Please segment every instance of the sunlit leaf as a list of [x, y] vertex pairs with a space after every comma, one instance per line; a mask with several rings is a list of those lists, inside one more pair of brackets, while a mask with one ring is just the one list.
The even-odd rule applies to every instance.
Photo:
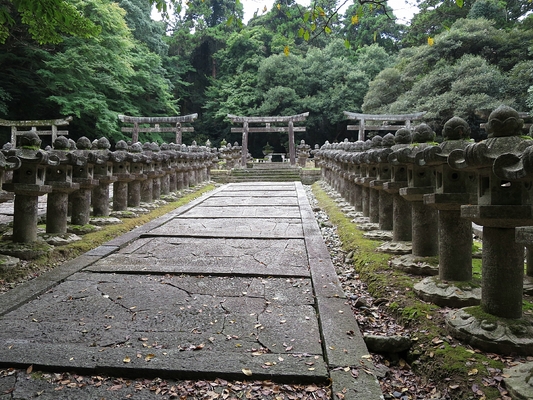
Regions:
[[428, 37], [428, 38], [427, 42], [429, 46], [433, 46], [434, 44], [434, 39], [432, 37]]
[[345, 39], [344, 44], [347, 49], [350, 49], [351, 47], [350, 41], [347, 39]]
[[325, 26], [324, 31], [326, 34], [330, 34], [332, 31], [330, 27], [329, 26]]
[[359, 22], [359, 18], [357, 14], [351, 17], [351, 21], [352, 25], [358, 24]]
[[304, 34], [304, 40], [309, 41], [310, 37], [310, 34], [308, 30], [306, 30]]
[[290, 52], [289, 47], [287, 44], [284, 48], [284, 53], [287, 57], [288, 56]]
[[305, 12], [303, 16], [303, 20], [305, 23], [309, 20], [310, 14], [310, 12]]
[[231, 26], [231, 25], [233, 22], [233, 16], [230, 16], [227, 21], [226, 24], [227, 26]]
[[125, 357], [123, 360], [124, 363], [129, 363], [131, 362], [131, 358], [129, 357]]
[[305, 32], [306, 31], [302, 28], [301, 27], [298, 31], [298, 37], [303, 37], [303, 36]]
[[250, 376], [252, 375], [252, 371], [249, 369], [244, 369], [243, 367], [242, 371], [244, 375], [245, 374], [246, 376]]
[[459, 8], [462, 8], [464, 4], [464, 1], [462, 0], [456, 0], [456, 3]]
[[278, 3], [276, 6], [279, 11], [281, 9], [281, 5]]

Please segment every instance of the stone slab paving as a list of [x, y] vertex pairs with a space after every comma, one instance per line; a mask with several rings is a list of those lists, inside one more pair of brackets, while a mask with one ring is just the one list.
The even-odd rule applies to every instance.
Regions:
[[233, 238], [237, 237], [252, 238], [303, 238], [303, 232], [301, 219], [291, 218], [280, 219], [278, 218], [267, 218], [261, 219], [261, 229], [257, 229], [257, 224], [254, 219], [246, 218], [229, 218], [225, 217], [215, 218], [187, 218], [185, 217], [173, 219], [144, 235], [144, 237], [154, 235], [159, 236], [206, 237], [210, 237], [214, 238], [218, 237]]
[[[383, 397], [368, 361], [368, 352], [344, 295], [301, 184], [282, 184], [283, 189], [291, 188], [291, 197], [297, 199], [297, 206], [259, 207], [236, 207], [221, 200], [218, 210], [225, 218], [213, 218], [209, 211], [215, 209], [214, 199], [224, 199], [226, 193], [240, 193], [241, 204], [248, 202], [253, 188], [275, 187], [271, 185], [230, 184], [110, 242], [50, 272], [27, 286], [23, 285], [0, 297], [0, 365], [77, 371], [87, 373], [186, 378], [267, 379], [296, 382], [332, 382], [333, 393], [342, 393], [344, 399], [378, 399]], [[356, 379], [350, 374], [353, 369], [361, 370]], [[278, 191], [269, 190], [274, 200]], [[244, 236], [235, 238], [235, 230]]]

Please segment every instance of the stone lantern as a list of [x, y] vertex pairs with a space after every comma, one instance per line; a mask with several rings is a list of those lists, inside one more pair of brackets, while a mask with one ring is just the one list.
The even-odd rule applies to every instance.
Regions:
[[[525, 182], [504, 179], [494, 173], [495, 161], [506, 154], [513, 154], [519, 157], [525, 149], [533, 144], [533, 140], [521, 136], [523, 121], [515, 110], [507, 106], [500, 106], [490, 114], [487, 126], [488, 138], [481, 142], [469, 145], [463, 150], [454, 150], [449, 154], [448, 163], [454, 170], [471, 171], [477, 175], [477, 205], [461, 205], [461, 216], [483, 226], [482, 272], [481, 310], [477, 313], [466, 308], [450, 312], [446, 321], [452, 335], [477, 347], [493, 352], [506, 353], [533, 354], [533, 325], [530, 319], [522, 315], [524, 260], [523, 246], [515, 242], [515, 227], [533, 225], [533, 214], [528, 191], [530, 184]], [[483, 313], [488, 315], [485, 319]]]
[[472, 281], [472, 229], [470, 221], [461, 217], [460, 212], [461, 205], [476, 203], [476, 175], [471, 172], [453, 170], [448, 164], [448, 155], [455, 150], [462, 150], [472, 143], [470, 139], [470, 129], [467, 122], [455, 116], [444, 124], [443, 134], [444, 142], [436, 146], [426, 147], [423, 152], [417, 153], [418, 164], [435, 171], [436, 175], [434, 193], [424, 194], [424, 203], [438, 210], [439, 242], [439, 277], [429, 277], [416, 284], [414, 289], [418, 296], [425, 300], [430, 301], [440, 306], [459, 307], [479, 304], [481, 290]]
[[128, 183], [134, 180], [135, 178], [130, 171], [130, 164], [128, 160], [128, 144], [123, 140], [121, 140], [116, 143], [116, 150], [110, 154], [110, 159], [113, 164], [113, 176], [117, 178], [113, 185], [113, 211], [123, 211], [127, 210], [128, 190]]
[[304, 142], [306, 141], [302, 139], [300, 143], [297, 147], [297, 151], [298, 163], [300, 167], [304, 168], [306, 165], [307, 159], [309, 158], [310, 154], [310, 146]]
[[13, 233], [13, 242], [20, 243], [27, 243], [37, 241], [38, 201], [38, 197], [45, 194], [52, 192], [52, 186], [45, 184], [47, 166], [55, 166], [59, 165], [59, 160], [49, 156], [49, 154], [40, 149], [41, 140], [35, 132], [29, 132], [19, 136], [19, 148], [9, 150], [7, 152], [8, 159], [12, 157], [17, 157], [20, 161], [20, 168], [14, 170], [13, 173], [12, 183], [3, 183], [3, 189], [7, 191], [15, 193], [14, 206]]
[[405, 164], [399, 162], [395, 154], [395, 152], [409, 146], [411, 142], [411, 130], [403, 128], [395, 132], [395, 144], [391, 148], [392, 152], [387, 156], [391, 167], [390, 176], [390, 180], [383, 183], [383, 190], [392, 195], [393, 203], [393, 236], [392, 241], [379, 246], [377, 250], [388, 253], [399, 254], [403, 254], [411, 252], [411, 247], [410, 242], [412, 238], [412, 230], [411, 207], [409, 203], [399, 194], [401, 188], [407, 186], [407, 168]]
[[128, 194], [127, 207], [139, 207], [141, 200], [141, 183], [147, 179], [147, 175], [143, 172], [146, 164], [146, 157], [143, 153], [141, 142], [137, 142], [130, 145], [128, 149], [128, 160], [130, 164], [130, 172], [134, 179], [128, 183]]
[[94, 178], [98, 180], [98, 185], [93, 190], [91, 199], [93, 208], [93, 215], [99, 217], [109, 217], [109, 185], [117, 180], [117, 178], [113, 176], [113, 163], [110, 159], [111, 152], [110, 149], [111, 145], [108, 139], [103, 137], [93, 142], [94, 166]]
[[372, 162], [376, 164], [376, 179], [370, 182], [370, 189], [378, 192], [379, 213], [379, 229], [383, 231], [392, 231], [393, 227], [393, 198], [391, 194], [383, 190], [383, 185], [391, 180], [391, 167], [388, 161], [388, 155], [392, 152], [392, 148], [395, 144], [394, 135], [389, 133], [383, 137], [381, 144], [381, 148], [378, 149], [369, 156]]

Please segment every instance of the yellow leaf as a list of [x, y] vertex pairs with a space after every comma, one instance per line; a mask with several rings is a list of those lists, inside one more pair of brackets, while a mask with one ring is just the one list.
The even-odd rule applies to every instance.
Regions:
[[284, 53], [287, 57], [288, 56], [290, 52], [289, 48], [290, 47], [286, 45], [284, 48]]
[[244, 375], [245, 374], [246, 376], [250, 376], [252, 375], [252, 371], [249, 369], [244, 369], [243, 367], [242, 371]]
[[281, 5], [278, 3], [276, 7], [277, 7], [278, 11], [279, 10], [281, 9]]
[[359, 20], [359, 19], [358, 15], [355, 15], [351, 17], [351, 21], [352, 25], [358, 24]]
[[149, 361], [157, 356], [154, 355], [156, 354], [149, 354], [145, 356], [145, 361]]
[[427, 41], [429, 46], [433, 46], [434, 44], [434, 39], [430, 37], [429, 36]]
[[478, 371], [476, 368], [471, 369], [473, 370], [468, 371], [468, 375], [470, 376], [475, 375], [477, 375]]
[[267, 12], [267, 9], [268, 11], [266, 4], [263, 9], [263, 13]]
[[124, 363], [130, 363], [131, 361], [130, 357], [125, 357], [123, 360]]

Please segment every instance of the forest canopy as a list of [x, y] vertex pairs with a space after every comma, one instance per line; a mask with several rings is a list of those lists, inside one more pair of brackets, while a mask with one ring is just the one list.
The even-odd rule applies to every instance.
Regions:
[[[297, 140], [304, 139], [311, 145], [353, 137], [342, 112], [401, 113], [427, 111], [425, 119], [439, 133], [447, 119], [458, 115], [468, 120], [476, 138], [483, 138], [479, 127], [487, 111], [503, 103], [528, 113], [533, 107], [533, 22], [531, 1], [461, 0], [423, 0], [418, 2], [418, 11], [408, 25], [399, 23], [386, 1], [347, 1], [322, 0], [303, 6], [292, 0], [279, 0], [269, 9], [260, 10], [247, 22], [243, 23], [243, 3], [239, 0], [115, 0], [4, 0], [0, 5], [0, 118], [15, 120], [44, 119], [74, 116], [68, 131], [74, 139], [83, 135], [93, 138], [106, 136], [114, 142], [128, 138], [121, 131], [117, 115], [158, 116], [198, 113], [194, 133], [185, 134], [184, 141], [220, 143], [223, 139], [232, 143], [240, 138], [231, 133], [226, 114], [251, 116], [288, 115], [310, 112], [305, 132], [298, 133]], [[278, 134], [254, 138], [250, 148], [257, 153], [266, 142], [279, 147], [284, 145]], [[162, 134], [153, 133], [142, 137], [143, 141], [171, 141]], [[154, 6], [163, 17], [158, 22], [151, 18]]]

